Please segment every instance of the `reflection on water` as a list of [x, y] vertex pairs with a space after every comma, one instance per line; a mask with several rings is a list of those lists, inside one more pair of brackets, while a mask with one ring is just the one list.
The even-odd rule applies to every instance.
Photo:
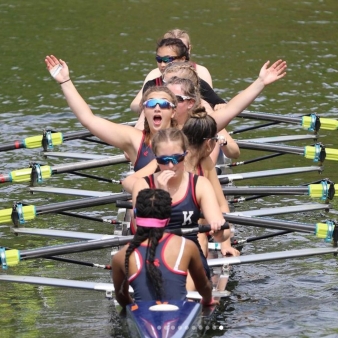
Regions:
[[[137, 118], [129, 109], [129, 104], [140, 88], [145, 75], [156, 66], [154, 58], [155, 42], [167, 30], [176, 27], [187, 29], [191, 34], [194, 60], [208, 67], [212, 75], [215, 89], [228, 100], [255, 79], [264, 61], [285, 58], [289, 64], [286, 78], [268, 87], [251, 106], [251, 110], [282, 114], [300, 114], [315, 113], [327, 117], [335, 117], [337, 112], [337, 14], [338, 6], [336, 0], [300, 2], [266, 1], [190, 1], [155, 4], [149, 1], [87, 2], [76, 0], [62, 4], [28, 0], [24, 2], [1, 2], [0, 7], [2, 52], [0, 62], [0, 144], [38, 134], [45, 128], [66, 132], [83, 129], [65, 103], [59, 87], [49, 76], [43, 62], [45, 55], [52, 53], [68, 62], [74, 83], [96, 114], [120, 122]], [[233, 267], [228, 288], [233, 294], [221, 304], [208, 329], [201, 330], [197, 335], [236, 337], [313, 337], [337, 335], [337, 266], [336, 258], [324, 256]], [[0, 337], [125, 337], [125, 329], [112, 304], [100, 293], [85, 291], [1, 283], [0, 304]], [[5, 273], [107, 282], [111, 279], [106, 271], [54, 262], [40, 259], [23, 263]], [[242, 249], [244, 254], [311, 247], [324, 247], [329, 245], [309, 235], [294, 233], [248, 244]], [[43, 215], [26, 226], [109, 233], [108, 225], [57, 215]], [[10, 208], [13, 201], [22, 201], [41, 205], [73, 198], [27, 193], [27, 184], [5, 184], [0, 187], [1, 208]], [[238, 185], [297, 185], [327, 177], [334, 181], [338, 179], [335, 162], [326, 162], [323, 174], [311, 173], [244, 181]], [[57, 164], [63, 161], [44, 158], [40, 149], [2, 152], [1, 173], [28, 167], [30, 162]], [[56, 244], [70, 241], [28, 236], [15, 237], [6, 224], [0, 228], [0, 245], [22, 249]], [[65, 174], [53, 176], [45, 185], [117, 192], [121, 187]], [[235, 172], [313, 165], [311, 161], [295, 155], [285, 155], [270, 160], [236, 168]], [[238, 210], [309, 203], [309, 197], [265, 197], [239, 206]], [[281, 124], [236, 135], [239, 139], [244, 138], [309, 133], [295, 125]], [[77, 140], [64, 143], [57, 151], [118, 154], [119, 150]], [[333, 217], [331, 213], [314, 212], [310, 213], [277, 216], [282, 219], [315, 223]], [[104, 264], [109, 263], [109, 251], [97, 251], [72, 255], [76, 259]], [[113, 168], [100, 168], [89, 172], [99, 176], [117, 178], [128, 166], [120, 165]], [[321, 130], [319, 140], [329, 147], [338, 148], [335, 132]], [[101, 216], [117, 215], [112, 205], [86, 209], [87, 214]], [[236, 226], [241, 237], [255, 236], [267, 232], [263, 229]], [[260, 124], [255, 120], [235, 119], [228, 130]], [[242, 150], [241, 160], [261, 156], [262, 152]], [[309, 143], [302, 141], [293, 144], [304, 146]], [[337, 211], [337, 202], [333, 201], [333, 206]]]

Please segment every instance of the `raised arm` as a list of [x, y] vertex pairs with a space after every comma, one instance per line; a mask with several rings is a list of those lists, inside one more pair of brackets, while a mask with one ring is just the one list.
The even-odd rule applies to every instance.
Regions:
[[270, 61], [267, 61], [263, 66], [260, 71], [258, 78], [248, 87], [228, 102], [228, 104], [221, 108], [213, 112], [212, 115], [216, 121], [218, 130], [219, 131], [226, 127], [230, 121], [251, 104], [263, 90], [265, 86], [278, 80], [284, 77], [286, 74], [285, 69], [286, 71], [287, 66], [286, 62], [282, 60], [277, 60], [273, 65], [269, 67]]
[[68, 66], [63, 60], [59, 59], [52, 55], [45, 57], [45, 62], [48, 70], [54, 78], [60, 85], [69, 106], [82, 125], [86, 128], [94, 135], [106, 142], [125, 151], [128, 155], [132, 162], [136, 159], [136, 149], [137, 149], [142, 136], [141, 132], [130, 126], [123, 125], [114, 123], [103, 118], [94, 115], [88, 105], [81, 96], [72, 82], [70, 78]]
[[233, 159], [237, 159], [240, 155], [240, 149], [237, 143], [225, 129], [222, 129], [218, 134], [220, 138], [218, 142], [221, 148], [224, 155], [229, 158]]

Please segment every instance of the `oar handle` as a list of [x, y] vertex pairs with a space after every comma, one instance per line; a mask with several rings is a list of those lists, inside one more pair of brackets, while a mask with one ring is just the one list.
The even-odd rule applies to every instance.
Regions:
[[120, 200], [117, 200], [116, 203], [116, 207], [119, 208], [123, 208], [130, 209], [134, 208], [132, 206], [132, 202]]

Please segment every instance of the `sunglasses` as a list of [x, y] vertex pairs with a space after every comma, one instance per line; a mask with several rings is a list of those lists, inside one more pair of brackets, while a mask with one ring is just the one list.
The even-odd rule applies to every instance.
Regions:
[[227, 145], [227, 140], [224, 136], [220, 135], [218, 135], [214, 137], [203, 138], [203, 140], [212, 139], [210, 140], [215, 140], [216, 142], [219, 141], [220, 146], [224, 146]]
[[208, 139], [212, 140], [215, 140], [217, 142], [220, 138], [218, 135], [214, 137], [207, 137], [202, 139], [205, 140], [210, 140]]
[[143, 103], [143, 106], [147, 108], [155, 108], [158, 104], [161, 109], [168, 109], [177, 107], [172, 103], [165, 99], [149, 99]]
[[183, 161], [185, 157], [187, 152], [182, 153], [184, 154], [175, 154], [168, 156], [164, 155], [164, 156], [155, 157], [158, 164], [164, 165], [168, 165], [170, 162], [174, 165], [175, 165]]
[[182, 95], [175, 95], [178, 102], [180, 103], [185, 101], [186, 100], [192, 99], [191, 97]]
[[166, 56], [162, 57], [157, 55], [156, 56], [155, 58], [158, 63], [168, 63], [172, 62], [177, 59], [179, 59], [179, 56]]

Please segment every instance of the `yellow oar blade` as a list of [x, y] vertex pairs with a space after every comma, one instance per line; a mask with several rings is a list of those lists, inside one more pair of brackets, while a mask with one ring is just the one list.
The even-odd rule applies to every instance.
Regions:
[[338, 185], [331, 182], [328, 185], [327, 181], [322, 181], [322, 183], [320, 184], [312, 184], [308, 185], [308, 195], [313, 198], [320, 198], [323, 200], [329, 199], [333, 199], [335, 197], [336, 193], [336, 189], [338, 189]]
[[326, 130], [337, 130], [338, 128], [338, 120], [331, 119], [327, 118], [324, 118], [320, 117], [321, 127], [321, 129]]
[[[30, 149], [37, 148], [42, 146], [43, 135], [38, 135], [40, 136], [35, 136], [26, 138], [24, 141], [25, 147]], [[56, 133], [50, 133], [48, 138], [47, 139], [48, 144], [51, 148], [55, 145], [61, 145], [63, 142], [63, 137], [62, 133], [58, 132]]]
[[338, 161], [338, 151], [337, 149], [329, 148], [325, 148], [326, 154], [326, 160], [329, 160]]
[[[21, 169], [13, 171], [10, 174], [11, 178], [11, 182], [19, 183], [22, 182], [26, 182], [30, 181], [31, 176], [32, 168], [24, 168], [26, 169]], [[42, 166], [40, 167], [41, 173], [41, 175], [43, 179], [50, 178], [52, 174], [52, 171], [50, 166]]]
[[[23, 206], [19, 213], [20, 214], [19, 218], [19, 222], [22, 224], [29, 220], [35, 219], [36, 215], [36, 207], [33, 205], [29, 205], [27, 206]], [[11, 209], [6, 209], [0, 210], [0, 222], [1, 224], [6, 223], [12, 223], [12, 215], [13, 209], [9, 208]]]
[[20, 261], [20, 251], [15, 249], [7, 250], [1, 248], [0, 253], [1, 258], [2, 266], [3, 269], [7, 269], [7, 267], [13, 266], [17, 265]]
[[325, 160], [327, 160], [338, 161], [338, 150], [333, 148], [326, 148], [319, 144], [314, 145], [316, 146], [308, 146], [304, 147], [304, 157], [308, 159], [312, 159], [316, 162], [320, 161], [321, 163]]
[[317, 223], [316, 226], [315, 233], [316, 237], [320, 238], [324, 238], [326, 242], [331, 242], [332, 238], [332, 236], [335, 226], [333, 222], [328, 221], [325, 223]]

